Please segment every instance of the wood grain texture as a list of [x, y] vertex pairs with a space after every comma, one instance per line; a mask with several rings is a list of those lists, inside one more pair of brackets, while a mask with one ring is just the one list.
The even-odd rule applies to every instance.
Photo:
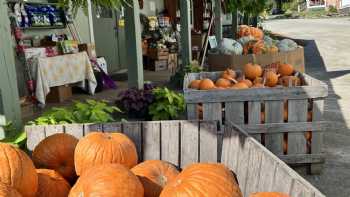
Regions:
[[272, 186], [272, 191], [275, 191], [285, 193], [289, 193], [290, 190], [292, 186], [293, 181], [293, 177], [289, 176], [289, 173], [287, 169], [280, 165], [277, 165], [274, 181], [273, 188]]
[[[265, 104], [265, 122], [268, 123], [282, 123], [283, 121], [284, 105], [283, 101], [266, 101]], [[282, 155], [283, 153], [283, 134], [277, 134], [273, 133], [275, 134], [266, 134], [265, 139], [265, 146], [272, 152], [278, 155]]]
[[257, 124], [239, 125], [250, 134], [270, 133], [280, 133], [284, 132], [293, 133], [300, 133], [305, 131], [311, 131], [318, 132], [327, 131], [333, 128], [338, 124], [333, 122], [327, 121], [317, 121], [315, 122], [306, 122], [284, 123], [273, 123], [261, 124]]
[[103, 124], [102, 126], [103, 132], [108, 133], [121, 133], [123, 128], [122, 127], [122, 123], [118, 122], [120, 123], [111, 123]]
[[257, 192], [259, 187], [259, 174], [261, 170], [261, 164], [263, 155], [263, 151], [261, 150], [259, 146], [258, 146], [254, 143], [252, 143], [250, 148], [251, 148], [249, 157], [248, 172], [246, 183], [245, 191], [241, 191], [246, 195], [243, 196], [250, 196], [250, 194]]
[[167, 121], [163, 121], [165, 122], [161, 122], [161, 159], [165, 161], [167, 161], [177, 166], [181, 165], [180, 164], [180, 126], [181, 123], [177, 121], [173, 122]]
[[[249, 102], [248, 105], [248, 125], [256, 124], [260, 124], [261, 122], [261, 102]], [[247, 131], [258, 141], [260, 142], [261, 140], [261, 134], [251, 134], [250, 131], [252, 131], [248, 129]]]
[[63, 125], [64, 129], [64, 132], [73, 136], [77, 138], [77, 139], [81, 139], [84, 135], [84, 126], [81, 124], [65, 124], [67, 125]]
[[199, 123], [195, 121], [187, 121], [181, 123], [181, 152], [180, 167], [182, 168], [188, 165], [193, 163], [197, 163], [199, 160], [199, 131], [198, 127]]
[[244, 122], [244, 102], [229, 102], [225, 103], [225, 122], [227, 124], [226, 122], [229, 122], [237, 124], [243, 124]]
[[187, 119], [190, 120], [195, 120], [199, 118], [198, 114], [197, 105], [198, 104], [187, 104], [186, 107], [187, 115]]
[[48, 125], [44, 127], [46, 128], [45, 129], [46, 137], [48, 137], [55, 134], [60, 133], [64, 133], [64, 129], [63, 125]]
[[231, 127], [226, 125], [224, 129], [224, 134], [223, 141], [221, 158], [221, 162], [227, 166], [235, 172], [237, 171], [239, 151], [240, 145], [239, 132], [235, 130]]
[[43, 126], [26, 126], [25, 129], [25, 131], [27, 135], [27, 147], [29, 151], [33, 151], [36, 146], [46, 137], [45, 131], [45, 127]]
[[[322, 132], [320, 133], [316, 133], [314, 132], [312, 136], [311, 151], [312, 154], [318, 154], [322, 153], [323, 143], [323, 138], [324, 134]], [[319, 121], [323, 119], [324, 107], [324, 100], [314, 100], [313, 103], [313, 121]], [[311, 164], [310, 169], [311, 174], [317, 174], [321, 173], [323, 166], [323, 164]], [[330, 127], [328, 131], [332, 131], [332, 127], [331, 129]]]
[[204, 103], [203, 106], [203, 120], [216, 120], [220, 121], [220, 124], [222, 124], [222, 107], [221, 103]]
[[143, 139], [142, 143], [143, 151], [143, 159], [146, 160], [160, 160], [161, 158], [161, 145], [160, 147], [161, 141], [160, 143], [161, 137], [161, 130], [160, 123], [158, 122], [145, 122], [142, 124], [143, 128]]
[[199, 161], [204, 163], [209, 162], [213, 163], [218, 162], [218, 132], [217, 125], [209, 122], [202, 122], [201, 124], [200, 122], [199, 145], [200, 143], [199, 152]]
[[[288, 103], [288, 122], [292, 123], [295, 122], [306, 122], [307, 120], [308, 101], [306, 100], [289, 100]], [[306, 139], [304, 135], [304, 133], [291, 133], [289, 134], [288, 135], [288, 154], [306, 154], [307, 150], [306, 149]], [[305, 132], [307, 131], [306, 129]]]
[[139, 158], [139, 159], [141, 162], [143, 158], [142, 157], [142, 136], [141, 123], [139, 122], [129, 122], [123, 124], [123, 133], [129, 137], [135, 144]]

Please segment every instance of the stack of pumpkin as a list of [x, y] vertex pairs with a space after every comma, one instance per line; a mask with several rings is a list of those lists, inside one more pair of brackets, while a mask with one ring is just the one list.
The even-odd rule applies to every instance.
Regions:
[[[68, 134], [56, 134], [49, 137], [40, 142], [33, 152], [32, 161], [23, 151], [8, 144], [0, 143], [0, 197], [7, 197], [95, 197], [99, 196], [104, 197], [165, 197], [180, 196], [184, 197], [205, 196], [242, 197], [240, 189], [234, 175], [228, 168], [221, 164], [209, 163], [199, 163], [190, 165], [180, 172], [171, 164], [163, 161], [153, 160], [137, 164], [138, 157], [135, 145], [127, 136], [119, 133], [102, 133], [92, 132], [80, 140]], [[252, 194], [251, 197], [287, 197], [287, 195], [276, 193], [265, 193]]]
[[299, 74], [295, 71], [293, 66], [289, 64], [273, 64], [268, 66], [263, 69], [260, 65], [256, 64], [249, 63], [244, 66], [243, 75], [239, 76], [234, 70], [230, 69], [225, 70], [221, 75], [219, 79], [214, 82], [213, 80], [207, 78], [199, 80], [192, 80], [188, 88], [200, 90], [237, 89], [240, 89], [274, 87], [282, 87], [280, 86], [289, 87], [298, 86], [302, 85], [300, 77], [295, 76]]
[[237, 40], [230, 39], [224, 38], [221, 42], [219, 49], [221, 53], [231, 55], [229, 54], [240, 55], [255, 54], [257, 55], [269, 53], [287, 52], [296, 50], [299, 44], [290, 39], [284, 39], [280, 41], [272, 39], [270, 36], [264, 34], [264, 33], [261, 29], [245, 25], [241, 25], [238, 32], [237, 36]]

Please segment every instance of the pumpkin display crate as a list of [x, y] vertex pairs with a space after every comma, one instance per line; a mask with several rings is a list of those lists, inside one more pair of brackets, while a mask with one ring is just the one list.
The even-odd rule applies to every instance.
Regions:
[[49, 126], [27, 126], [25, 129], [28, 137], [27, 144], [28, 149], [32, 151], [39, 142], [47, 137], [56, 133], [67, 133], [79, 138], [83, 137], [92, 131], [107, 132], [122, 132], [131, 138], [136, 146], [140, 161], [147, 160], [160, 160], [167, 161], [181, 168], [193, 163], [200, 162], [220, 162], [228, 167], [236, 174], [242, 193], [246, 197], [253, 193], [263, 191], [273, 191], [286, 193], [292, 196], [305, 197], [326, 197], [298, 174], [259, 143], [253, 138], [248, 136], [246, 132], [234, 124], [227, 124], [223, 129], [219, 129], [218, 121], [156, 121], [152, 122], [134, 122], [99, 124], [80, 124]]
[[187, 110], [187, 118], [191, 120], [195, 119], [214, 120], [218, 120], [223, 124], [229, 121], [243, 126], [247, 131], [250, 134], [285, 162], [311, 174], [317, 174], [321, 172], [325, 158], [322, 153], [323, 137], [323, 130], [331, 129], [329, 122], [322, 120], [325, 99], [328, 95], [328, 85], [305, 74], [298, 73], [303, 85], [295, 87], [255, 88], [240, 90], [229, 89], [221, 90], [197, 90], [188, 88], [190, 83], [194, 80], [208, 78], [214, 81], [219, 78], [222, 72], [204, 72], [202, 73], [190, 73], [185, 76], [184, 85], [184, 94]]

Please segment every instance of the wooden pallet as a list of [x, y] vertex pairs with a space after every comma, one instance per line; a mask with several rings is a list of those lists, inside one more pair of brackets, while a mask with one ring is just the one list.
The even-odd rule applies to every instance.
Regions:
[[190, 164], [198, 162], [221, 162], [227, 166], [236, 173], [239, 184], [243, 194], [246, 197], [255, 192], [264, 191], [274, 191], [283, 192], [298, 197], [325, 197], [325, 196], [288, 166], [240, 128], [232, 124], [226, 125], [222, 132], [219, 132], [217, 121], [160, 121], [156, 122], [134, 122], [103, 124], [84, 124], [48, 126], [30, 126], [24, 127], [28, 137], [27, 143], [28, 149], [32, 151], [37, 144], [46, 137], [56, 133], [68, 133], [80, 138], [92, 131], [109, 132], [121, 132], [127, 135], [133, 140], [137, 147], [140, 161], [154, 159], [168, 161], [182, 168]]
[[[319, 125], [325, 125], [328, 123], [322, 121], [324, 105], [324, 100], [328, 95], [328, 86], [322, 82], [311, 77], [305, 74], [300, 74], [305, 86], [284, 88], [285, 87], [238, 90], [215, 90], [205, 91], [195, 90], [187, 88], [192, 80], [198, 79], [209, 78], [215, 80], [219, 78], [222, 72], [209, 72], [205, 73], [193, 73], [186, 75], [184, 83], [184, 90], [185, 100], [187, 107], [187, 118], [190, 120], [198, 119], [211, 120], [218, 120], [223, 124], [228, 121], [241, 125], [246, 125], [245, 129], [254, 137], [261, 142], [272, 152], [291, 165], [302, 165], [308, 173], [320, 173], [325, 159], [322, 153], [323, 137], [323, 130], [328, 127], [319, 127]], [[283, 116], [287, 107], [288, 117]], [[198, 109], [200, 104], [202, 113]], [[308, 120], [308, 115], [313, 118]], [[307, 138], [303, 135], [309, 135]]]

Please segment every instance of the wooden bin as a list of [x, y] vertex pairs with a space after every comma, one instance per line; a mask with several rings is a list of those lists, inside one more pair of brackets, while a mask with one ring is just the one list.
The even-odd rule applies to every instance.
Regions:
[[[235, 125], [226, 125], [223, 133], [218, 131], [218, 126], [217, 121], [163, 121], [159, 122], [135, 122], [100, 124], [93, 125], [85, 124], [62, 125], [52, 126], [30, 126], [24, 127], [28, 137], [27, 142], [28, 149], [32, 151], [37, 144], [46, 137], [56, 133], [68, 133], [80, 138], [91, 131], [110, 132], [122, 132], [127, 135], [133, 140], [137, 147], [140, 161], [156, 159], [170, 162], [181, 168], [193, 163], [200, 162], [220, 162], [224, 164], [237, 174], [238, 181], [243, 194], [246, 197], [255, 192], [264, 191], [274, 191], [283, 192], [298, 197], [325, 197], [325, 196], [273, 154]], [[222, 147], [222, 155], [217, 154]], [[222, 143], [219, 143], [219, 139], [223, 139]]]
[[[282, 87], [239, 90], [215, 90], [205, 91], [189, 89], [188, 87], [191, 81], [197, 79], [209, 78], [216, 81], [222, 72], [208, 72], [206, 73], [193, 73], [186, 75], [184, 83], [184, 90], [185, 100], [187, 107], [187, 118], [191, 120], [195, 119], [214, 120], [218, 120], [224, 123], [230, 121], [237, 124], [244, 125], [246, 130], [272, 152], [280, 157], [283, 161], [295, 166], [302, 166], [309, 173], [315, 174], [320, 173], [324, 159], [322, 152], [323, 138], [323, 130], [327, 129], [328, 122], [322, 122], [322, 117], [324, 105], [324, 100], [328, 95], [328, 85], [305, 74], [300, 74], [305, 84], [304, 86], [286, 88]], [[199, 110], [199, 105], [201, 105], [201, 110]]]

